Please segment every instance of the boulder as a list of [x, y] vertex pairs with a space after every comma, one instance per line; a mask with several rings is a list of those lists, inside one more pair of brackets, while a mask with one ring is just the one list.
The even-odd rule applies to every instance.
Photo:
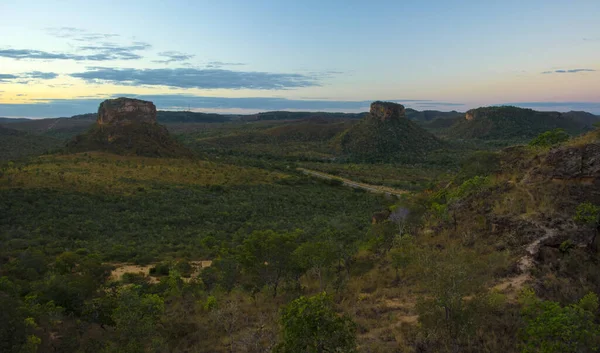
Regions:
[[125, 125], [133, 123], [146, 123], [155, 124], [157, 121], [156, 117], [157, 113], [156, 107], [152, 102], [129, 98], [125, 98], [121, 98], [105, 100], [105, 101], [101, 103], [98, 111], [97, 124], [101, 126], [112, 125]]
[[370, 104], [370, 115], [375, 118], [381, 121], [395, 120], [405, 118], [405, 107], [400, 104], [389, 102], [385, 102], [377, 101]]
[[588, 178], [597, 179], [600, 175], [600, 145], [596, 144], [587, 144], [587, 145], [562, 148], [555, 149], [549, 152], [544, 163], [550, 168], [553, 179], [565, 179]]

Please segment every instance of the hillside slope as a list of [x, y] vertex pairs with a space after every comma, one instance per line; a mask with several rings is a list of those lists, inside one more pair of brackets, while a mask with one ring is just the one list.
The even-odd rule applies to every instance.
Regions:
[[458, 121], [448, 130], [448, 137], [457, 139], [518, 140], [527, 140], [534, 137], [543, 132], [557, 128], [561, 128], [573, 135], [579, 134], [590, 129], [590, 121], [594, 118], [588, 116], [584, 117], [577, 113], [542, 112], [529, 109], [507, 106], [498, 107], [484, 107], [470, 110], [465, 114], [465, 118]]
[[371, 162], [384, 161], [408, 161], [415, 160], [421, 157], [427, 152], [441, 147], [443, 143], [433, 135], [426, 131], [415, 123], [406, 119], [404, 106], [395, 103], [381, 102], [373, 102], [368, 116], [335, 138], [334, 145], [343, 156], [352, 160], [358, 160]]
[[18, 159], [30, 156], [40, 155], [62, 147], [62, 142], [58, 139], [46, 136], [36, 135], [9, 128], [0, 125], [0, 160], [5, 160]]

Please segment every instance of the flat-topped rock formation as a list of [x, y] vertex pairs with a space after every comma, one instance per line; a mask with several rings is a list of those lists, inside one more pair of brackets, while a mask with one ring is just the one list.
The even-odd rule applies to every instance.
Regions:
[[371, 117], [379, 119], [381, 121], [392, 120], [396, 120], [401, 118], [405, 118], [405, 108], [403, 105], [391, 102], [375, 101], [370, 106], [370, 113]]
[[405, 117], [405, 106], [396, 103], [376, 101], [371, 104], [369, 114], [359, 122], [337, 136], [334, 141], [334, 146], [345, 158], [368, 162], [399, 161], [414, 162], [421, 160], [427, 152], [440, 147], [443, 143], [434, 136]]
[[102, 125], [128, 124], [133, 123], [148, 123], [152, 124], [157, 122], [157, 111], [155, 106], [152, 102], [136, 99], [120, 97], [120, 98], [106, 100], [100, 104], [98, 111], [97, 124]]
[[170, 137], [168, 130], [162, 125], [158, 124], [156, 118], [157, 114], [156, 107], [152, 102], [127, 98], [118, 98], [104, 101], [99, 106], [96, 124], [86, 133], [76, 136], [67, 146], [67, 151], [73, 152], [94, 151], [101, 151], [119, 154], [147, 156], [154, 157], [167, 157], [192, 156], [191, 152]]

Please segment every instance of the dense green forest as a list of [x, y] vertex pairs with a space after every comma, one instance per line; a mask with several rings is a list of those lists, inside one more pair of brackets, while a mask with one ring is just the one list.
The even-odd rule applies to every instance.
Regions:
[[[195, 153], [184, 158], [153, 158], [93, 151], [76, 153], [39, 151], [3, 158], [0, 167], [0, 352], [453, 352], [595, 352], [600, 345], [598, 218], [600, 211], [599, 170], [600, 134], [598, 130], [573, 138], [563, 129], [544, 129], [521, 145], [499, 148], [514, 142], [499, 131], [493, 140], [462, 141], [421, 134], [419, 157], [385, 161], [374, 158], [349, 161], [338, 156], [335, 137], [365, 124], [363, 120], [334, 117], [284, 121], [266, 117], [259, 121], [175, 122], [165, 124], [177, 141]], [[337, 179], [318, 179], [301, 173], [300, 167], [367, 184], [389, 186], [407, 191], [398, 197], [345, 186]], [[29, 141], [10, 140], [6, 150], [16, 151]], [[457, 118], [423, 113], [428, 121]], [[357, 130], [378, 137], [377, 129]], [[411, 130], [427, 133], [411, 123]], [[402, 120], [398, 132], [409, 126]], [[72, 136], [58, 140], [64, 145]]]

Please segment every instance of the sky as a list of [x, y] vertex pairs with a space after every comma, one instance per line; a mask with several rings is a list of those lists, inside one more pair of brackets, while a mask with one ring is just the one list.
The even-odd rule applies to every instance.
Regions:
[[0, 117], [55, 117], [94, 112], [103, 99], [122, 96], [153, 100], [159, 109], [233, 113], [250, 113], [273, 110], [365, 111], [373, 100], [397, 101], [410, 108], [463, 111], [480, 106], [508, 104], [543, 110], [584, 110], [600, 114], [600, 1], [596, 0], [557, 1], [553, 0], [373, 0], [369, 1], [339, 0], [222, 0], [218, 1], [160, 0], [97, 1], [0, 0]]

